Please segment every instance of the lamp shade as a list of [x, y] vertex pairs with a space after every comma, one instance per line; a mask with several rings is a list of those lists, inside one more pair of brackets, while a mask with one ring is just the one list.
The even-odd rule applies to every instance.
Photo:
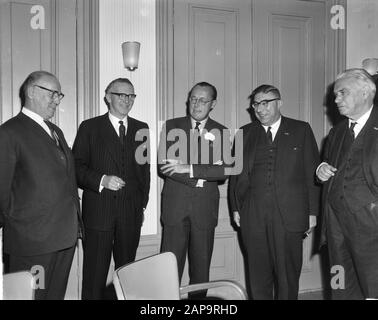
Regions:
[[124, 67], [131, 71], [133, 71], [138, 68], [139, 57], [140, 47], [140, 43], [138, 42], [132, 41], [127, 41], [122, 44], [122, 51], [123, 55]]

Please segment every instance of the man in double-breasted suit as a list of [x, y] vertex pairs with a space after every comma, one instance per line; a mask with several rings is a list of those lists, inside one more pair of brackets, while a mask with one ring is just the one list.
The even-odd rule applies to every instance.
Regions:
[[246, 249], [249, 274], [249, 286], [253, 299], [273, 299], [273, 291], [279, 299], [297, 299], [300, 273], [302, 264], [302, 241], [305, 231], [310, 232], [315, 225], [319, 204], [319, 190], [315, 183], [314, 171], [319, 161], [318, 148], [312, 131], [308, 123], [281, 116], [280, 109], [282, 105], [281, 96], [278, 89], [270, 85], [261, 85], [251, 93], [251, 102], [257, 120], [241, 128], [243, 132], [243, 169], [240, 175], [230, 176], [230, 204], [235, 223], [241, 228], [242, 241]]
[[[187, 117], [175, 118], [167, 121], [163, 129], [160, 141], [159, 160], [159, 170], [165, 179], [164, 187], [162, 193], [162, 218], [163, 228], [162, 251], [172, 251], [176, 256], [181, 280], [186, 258], [188, 252], [190, 284], [209, 281], [209, 272], [214, 240], [214, 231], [217, 224], [219, 203], [219, 197], [218, 182], [226, 179], [223, 157], [223, 138], [225, 127], [209, 117], [209, 113], [215, 107], [217, 95], [215, 87], [208, 83], [202, 82], [195, 85], [189, 93], [188, 104], [189, 115]], [[200, 298], [205, 294], [201, 293], [195, 298]]]
[[102, 299], [104, 291], [112, 253], [114, 258], [116, 269], [125, 264], [134, 261], [139, 241], [141, 228], [144, 217], [144, 211], [147, 205], [149, 197], [150, 177], [148, 125], [128, 116], [136, 97], [132, 83], [127, 78], [120, 78], [112, 81], [105, 90], [105, 99], [109, 110], [107, 114], [82, 122], [73, 146], [73, 151], [75, 159], [78, 185], [83, 189], [82, 207], [84, 224], [87, 231], [84, 246], [82, 299]]
[[35, 273], [39, 280], [35, 288], [35, 299], [64, 299], [68, 279], [79, 231], [80, 207], [75, 176], [75, 169], [72, 155], [61, 130], [48, 120], [54, 116], [56, 109], [63, 98], [60, 83], [53, 74], [43, 71], [35, 71], [28, 76], [21, 88], [23, 108], [19, 114], [0, 126], [0, 210], [4, 219], [4, 252], [9, 255], [8, 272], [15, 272], [25, 270]]
[[371, 76], [364, 69], [349, 69], [339, 75], [334, 86], [335, 99], [339, 112], [348, 118], [330, 130], [326, 146], [324, 161], [317, 169], [317, 177], [324, 182], [323, 191], [323, 206], [322, 243], [327, 242], [329, 253], [332, 277], [336, 277], [337, 281], [331, 281], [333, 299], [355, 299], [378, 298], [378, 109], [373, 104], [376, 88]]

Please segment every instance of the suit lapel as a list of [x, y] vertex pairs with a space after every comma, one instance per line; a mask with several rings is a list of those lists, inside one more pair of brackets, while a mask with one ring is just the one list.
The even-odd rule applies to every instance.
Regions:
[[262, 131], [261, 130], [262, 128], [260, 123], [257, 120], [252, 123], [252, 127], [249, 133], [244, 137], [245, 141], [243, 143], [247, 151], [245, 154], [247, 155], [247, 159], [244, 160], [244, 163], [248, 163], [248, 173], [252, 171], [252, 169], [254, 162], [258, 140]]
[[[371, 177], [371, 175], [368, 171], [368, 165], [374, 161], [373, 156], [376, 152], [375, 145], [378, 138], [378, 106], [374, 106], [371, 114], [368, 120], [359, 135], [361, 134], [365, 134], [364, 138], [363, 151], [363, 166], [365, 173], [365, 177]], [[371, 183], [371, 181], [368, 182]]]
[[106, 151], [107, 149], [112, 159], [116, 164], [118, 167], [118, 161], [120, 154], [120, 145], [119, 138], [116, 132], [115, 131], [113, 126], [109, 119], [108, 114], [106, 114], [102, 116], [101, 122], [100, 135], [101, 143]]
[[282, 172], [279, 170], [281, 170], [280, 166], [285, 164], [287, 162], [284, 160], [286, 157], [287, 152], [289, 149], [289, 142], [293, 137], [293, 133], [290, 127], [289, 127], [287, 118], [283, 116], [281, 116], [281, 122], [275, 137], [274, 141], [277, 147], [277, 160], [275, 165], [276, 167], [276, 172]]

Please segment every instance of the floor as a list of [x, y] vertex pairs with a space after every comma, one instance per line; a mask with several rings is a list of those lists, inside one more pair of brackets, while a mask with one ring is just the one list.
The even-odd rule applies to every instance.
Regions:
[[325, 300], [323, 291], [314, 291], [316, 292], [311, 292], [303, 293], [299, 294], [299, 300]]

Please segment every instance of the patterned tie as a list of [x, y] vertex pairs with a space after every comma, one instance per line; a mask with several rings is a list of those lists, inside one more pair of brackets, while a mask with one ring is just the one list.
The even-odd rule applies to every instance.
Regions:
[[271, 127], [269, 126], [266, 135], [267, 133], [267, 137], [269, 144], [272, 144], [273, 141], [272, 136]]
[[119, 133], [120, 141], [122, 145], [124, 144], [125, 132], [125, 127], [123, 123], [123, 121], [119, 121], [120, 126], [119, 127]]
[[57, 147], [60, 147], [59, 140], [58, 136], [54, 129], [52, 125], [49, 121], [45, 120], [47, 121], [44, 121], [48, 127], [49, 128], [51, 137], [54, 141]]
[[195, 124], [196, 122], [195, 130], [200, 131], [200, 126], [201, 122], [196, 121]]
[[355, 139], [355, 135], [354, 128], [357, 123], [358, 122], [352, 122], [349, 128], [349, 131], [351, 136], [353, 140]]

